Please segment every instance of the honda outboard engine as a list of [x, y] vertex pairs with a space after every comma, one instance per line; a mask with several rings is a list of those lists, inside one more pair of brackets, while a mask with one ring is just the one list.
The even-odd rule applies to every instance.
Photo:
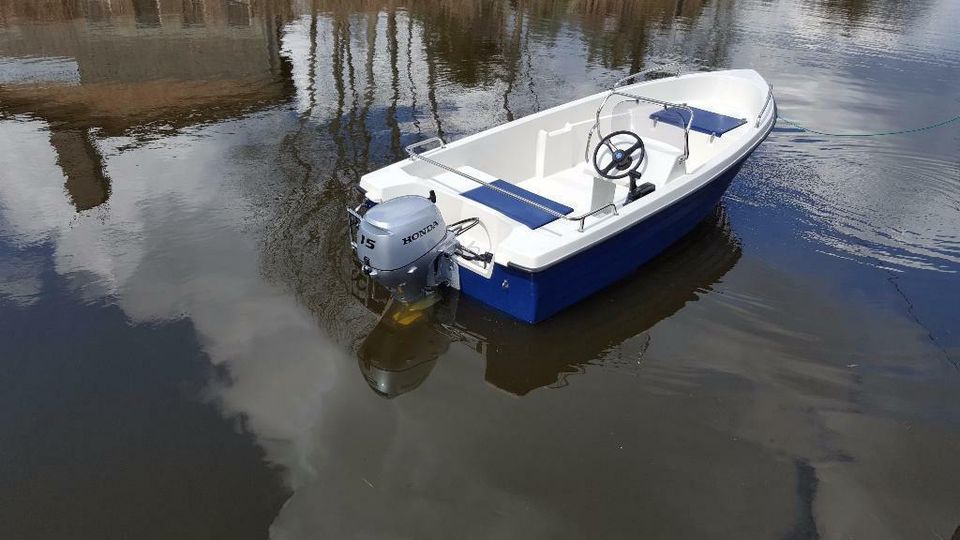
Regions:
[[453, 266], [451, 256], [456, 252], [458, 245], [455, 234], [449, 231], [437, 206], [429, 199], [419, 196], [409, 195], [395, 198], [373, 206], [360, 218], [355, 241], [355, 249], [364, 271], [388, 288], [397, 300], [409, 303], [419, 300], [438, 286], [449, 281]]

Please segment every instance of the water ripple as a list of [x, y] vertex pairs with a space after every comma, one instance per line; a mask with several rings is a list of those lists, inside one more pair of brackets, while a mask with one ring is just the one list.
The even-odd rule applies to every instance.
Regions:
[[776, 207], [785, 204], [794, 211], [799, 236], [819, 245], [824, 252], [886, 267], [922, 269], [953, 273], [960, 264], [960, 239], [956, 234], [960, 204], [960, 164], [912, 149], [870, 141], [843, 142], [794, 134], [789, 130], [780, 130], [771, 139], [771, 145], [776, 147], [776, 158], [766, 160], [762, 166], [754, 162], [748, 166], [751, 173], [737, 191], [750, 190], [752, 194], [737, 199], [742, 203]]

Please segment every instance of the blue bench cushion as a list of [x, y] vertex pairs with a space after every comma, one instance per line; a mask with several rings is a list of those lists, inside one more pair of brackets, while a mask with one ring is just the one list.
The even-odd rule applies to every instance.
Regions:
[[[508, 217], [525, 225], [531, 229], [535, 229], [552, 222], [559, 218], [542, 210], [486, 186], [482, 186], [462, 193], [463, 196], [496, 210]], [[526, 190], [503, 180], [496, 180], [490, 183], [499, 188], [551, 209], [564, 215], [571, 213], [574, 209]]]
[[[746, 123], [745, 119], [736, 118], [692, 107], [694, 112], [691, 130], [710, 135], [721, 136], [725, 133]], [[690, 112], [686, 109], [675, 107], [670, 107], [651, 114], [649, 118], [683, 128], [689, 120]]]

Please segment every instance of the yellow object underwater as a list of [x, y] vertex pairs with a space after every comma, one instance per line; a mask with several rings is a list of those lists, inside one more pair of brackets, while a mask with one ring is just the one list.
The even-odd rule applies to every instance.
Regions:
[[415, 302], [408, 304], [398, 302], [396, 311], [391, 314], [391, 317], [397, 324], [406, 326], [415, 322], [425, 315], [425, 311], [436, 303], [439, 299], [439, 295], [431, 294], [424, 298]]

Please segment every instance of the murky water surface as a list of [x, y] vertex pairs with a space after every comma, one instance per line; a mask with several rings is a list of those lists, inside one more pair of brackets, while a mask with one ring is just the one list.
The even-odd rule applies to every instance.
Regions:
[[438, 133], [451, 140], [598, 90], [630, 71], [673, 59], [698, 68], [753, 67], [775, 85], [781, 116], [829, 132], [875, 132], [929, 124], [960, 112], [960, 3], [950, 0], [824, 0], [466, 1], [0, 0], [0, 538], [758, 538], [947, 539], [960, 526], [960, 129], [955, 127], [897, 137], [834, 138], [798, 131], [783, 122], [749, 160], [712, 218], [629, 280], [536, 327], [519, 324], [450, 294], [425, 317], [397, 326], [384, 293], [359, 277], [347, 246], [345, 214], [361, 174], [401, 158], [403, 145]]

